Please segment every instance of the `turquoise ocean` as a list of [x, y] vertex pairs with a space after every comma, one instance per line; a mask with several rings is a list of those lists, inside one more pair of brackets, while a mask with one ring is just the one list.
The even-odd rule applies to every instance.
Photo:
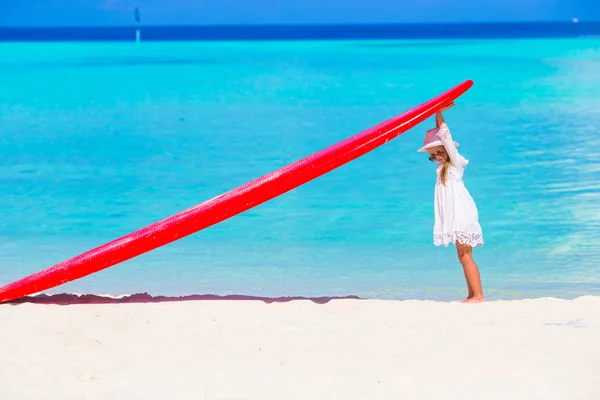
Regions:
[[[600, 38], [529, 39], [335, 40], [139, 42], [0, 42], [0, 286], [31, 274], [213, 197], [324, 148], [413, 107], [469, 78], [476, 83], [445, 116], [461, 152], [469, 161], [464, 180], [478, 207], [486, 245], [473, 251], [488, 299], [515, 299], [548, 296], [567, 298], [600, 294]], [[380, 148], [320, 178], [234, 218], [139, 257], [48, 291], [120, 295], [144, 292], [154, 295], [237, 294], [256, 296], [358, 296], [366, 298], [453, 300], [465, 295], [464, 277], [454, 247], [434, 247], [432, 237], [435, 166], [420, 152], [425, 131], [435, 125], [432, 118]]]

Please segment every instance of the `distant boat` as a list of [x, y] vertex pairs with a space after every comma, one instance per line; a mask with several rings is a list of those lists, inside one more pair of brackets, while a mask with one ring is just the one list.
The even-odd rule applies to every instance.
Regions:
[[136, 25], [136, 42], [140, 42], [141, 41], [140, 26], [140, 20], [141, 22], [139, 9], [140, 8], [136, 7], [134, 12], [134, 16]]

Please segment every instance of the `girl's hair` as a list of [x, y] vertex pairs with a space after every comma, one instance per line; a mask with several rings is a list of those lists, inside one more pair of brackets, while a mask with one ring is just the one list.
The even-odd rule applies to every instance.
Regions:
[[440, 178], [443, 184], [446, 185], [446, 177], [448, 168], [451, 163], [451, 162], [448, 155], [446, 155], [446, 159], [440, 172]]

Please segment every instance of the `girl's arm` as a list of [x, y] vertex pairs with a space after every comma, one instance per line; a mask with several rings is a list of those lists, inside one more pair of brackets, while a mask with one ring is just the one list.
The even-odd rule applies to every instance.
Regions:
[[437, 111], [439, 112], [436, 112], [436, 128], [440, 128], [443, 123], [445, 123], [445, 121], [443, 115], [441, 111]]
[[440, 128], [443, 123], [445, 122], [443, 116], [443, 112], [444, 112], [454, 107], [456, 103], [452, 102], [441, 109], [440, 111], [436, 112], [436, 127], [439, 128]]
[[454, 144], [450, 131], [445, 121], [441, 112], [437, 112], [436, 115], [436, 124], [439, 129], [437, 136], [439, 137], [449, 157], [452, 164], [457, 167], [462, 168], [466, 167], [468, 161], [464, 157], [460, 155], [457, 149]]

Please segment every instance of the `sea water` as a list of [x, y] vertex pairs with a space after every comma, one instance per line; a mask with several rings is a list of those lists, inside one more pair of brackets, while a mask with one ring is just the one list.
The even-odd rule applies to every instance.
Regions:
[[[408, 109], [469, 78], [476, 83], [445, 116], [461, 152], [470, 162], [463, 178], [478, 207], [486, 245], [473, 251], [489, 299], [506, 299], [548, 296], [568, 298], [600, 292], [600, 38], [563, 39], [319, 40], [308, 41], [102, 42], [0, 43], [0, 285], [14, 281], [197, 204], [337, 142]], [[371, 298], [451, 300], [465, 295], [465, 281], [454, 247], [434, 247], [432, 238], [435, 167], [419, 149], [432, 118], [376, 150], [320, 178], [238, 216], [149, 253], [48, 291], [111, 294], [146, 292], [157, 296], [199, 293], [275, 296], [358, 296]]]

